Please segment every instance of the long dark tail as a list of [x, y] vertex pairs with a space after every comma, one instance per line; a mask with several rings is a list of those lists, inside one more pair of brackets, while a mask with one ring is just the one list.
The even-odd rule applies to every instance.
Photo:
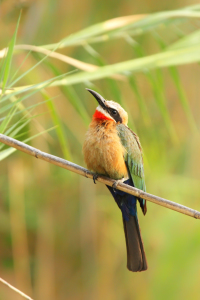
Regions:
[[129, 221], [127, 221], [123, 218], [124, 229], [126, 242], [127, 252], [127, 267], [130, 271], [137, 272], [147, 270], [148, 267], [144, 249], [143, 243], [140, 232], [139, 224], [136, 216], [134, 216], [130, 215]]

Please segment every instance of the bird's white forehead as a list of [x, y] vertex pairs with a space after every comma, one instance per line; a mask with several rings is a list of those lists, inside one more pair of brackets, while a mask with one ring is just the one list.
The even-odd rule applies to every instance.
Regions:
[[120, 104], [117, 103], [111, 100], [106, 100], [106, 103], [105, 104], [109, 107], [117, 110], [118, 112], [121, 108], [122, 111], [123, 109]]

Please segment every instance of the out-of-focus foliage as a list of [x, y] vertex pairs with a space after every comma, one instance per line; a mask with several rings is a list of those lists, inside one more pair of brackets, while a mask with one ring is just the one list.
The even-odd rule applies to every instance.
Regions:
[[[0, 108], [1, 118], [0, 131], [23, 140], [40, 135], [31, 141], [32, 145], [42, 150], [71, 160], [83, 166], [82, 145], [85, 134], [96, 104], [84, 87], [88, 87], [98, 90], [105, 98], [117, 101], [129, 112], [129, 125], [140, 137], [143, 148], [147, 191], [199, 210], [200, 185], [199, 136], [199, 88], [200, 70], [198, 62], [200, 58], [199, 26], [200, 22], [200, 5], [189, 1], [160, 2], [156, 1], [77, 1], [1, 1], [0, 44], [1, 104]], [[139, 213], [141, 228], [149, 265], [148, 272], [133, 274], [126, 269], [125, 243], [120, 212], [105, 187], [99, 184], [95, 186], [91, 181], [20, 153], [16, 152], [1, 162], [0, 191], [0, 257], [1, 263], [0, 276], [36, 299], [152, 299], [198, 299], [199, 292], [200, 236], [198, 221], [152, 204], [148, 202], [148, 214], [144, 217]], [[0, 287], [0, 299], [16, 299], [16, 295], [4, 287]], [[14, 49], [18, 19], [22, 9], [16, 45]], [[10, 42], [8, 56], [4, 50]], [[178, 9], [183, 4], [188, 7]], [[0, 159], [5, 156], [2, 150]], [[55, 126], [51, 132], [46, 131]]]

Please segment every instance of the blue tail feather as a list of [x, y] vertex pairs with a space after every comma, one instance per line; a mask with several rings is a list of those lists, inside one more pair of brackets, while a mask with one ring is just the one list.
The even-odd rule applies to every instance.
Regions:
[[[137, 209], [136, 204], [137, 200], [135, 196], [131, 195], [119, 190], [116, 190], [109, 186], [107, 187], [111, 193], [122, 213], [126, 244], [127, 252], [127, 268], [131, 271], [136, 272], [143, 271], [147, 269], [147, 264], [142, 238], [140, 232], [139, 224], [137, 214]], [[130, 178], [123, 183], [133, 186], [133, 182]]]
[[[127, 221], [129, 220], [130, 216], [130, 215], [135, 216], [137, 216], [137, 212], [136, 205], [137, 200], [135, 196], [131, 195], [119, 190], [116, 190], [109, 186], [107, 186], [107, 187], [111, 193], [121, 211], [122, 211], [123, 218]], [[131, 186], [134, 186], [132, 180], [130, 179], [127, 180], [123, 182]]]

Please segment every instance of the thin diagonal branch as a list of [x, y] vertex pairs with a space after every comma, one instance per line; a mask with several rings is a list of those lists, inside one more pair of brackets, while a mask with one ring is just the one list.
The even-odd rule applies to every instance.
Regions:
[[[53, 164], [71, 171], [88, 178], [93, 179], [94, 173], [93, 173], [82, 167], [59, 157], [40, 151], [40, 150], [26, 144], [17, 140], [2, 134], [0, 134], [0, 142], [1, 142], [9, 146], [17, 149], [28, 154], [37, 158]], [[182, 205], [166, 199], [147, 193], [134, 187], [132, 187], [121, 182], [99, 175], [97, 181], [105, 184], [111, 187], [115, 182], [115, 187], [120, 190], [146, 200], [165, 207], [184, 214], [195, 218], [200, 220], [200, 212]]]
[[6, 281], [1, 278], [0, 277], [0, 282], [7, 286], [11, 289], [15, 291], [15, 292], [19, 294], [23, 297], [28, 300], [34, 300], [32, 298], [22, 292], [18, 289], [13, 286]]

